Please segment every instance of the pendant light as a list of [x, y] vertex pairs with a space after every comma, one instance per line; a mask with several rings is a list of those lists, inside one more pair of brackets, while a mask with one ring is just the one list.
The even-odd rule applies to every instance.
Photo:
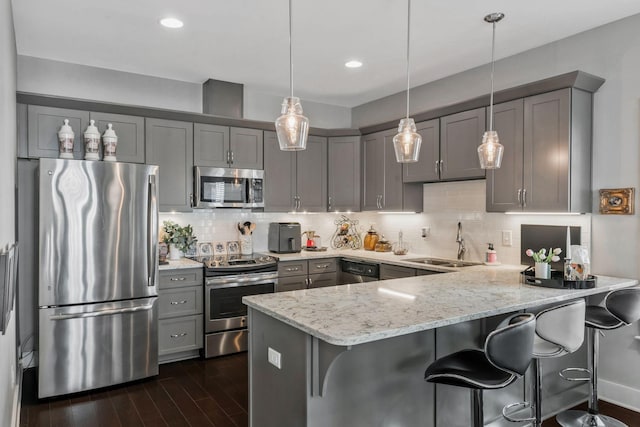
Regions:
[[307, 142], [309, 126], [309, 122], [308, 118], [304, 116], [301, 104], [299, 98], [293, 96], [293, 73], [292, 50], [292, 0], [289, 0], [289, 44], [290, 76], [290, 97], [285, 97], [282, 106], [281, 116], [276, 119], [275, 124], [277, 136], [279, 143], [280, 149], [284, 151], [296, 151], [305, 150]]
[[397, 162], [402, 163], [412, 163], [418, 161], [420, 147], [422, 140], [421, 136], [417, 133], [415, 123], [413, 118], [409, 118], [410, 80], [410, 29], [411, 7], [411, 0], [408, 0], [407, 19], [407, 50], [406, 55], [407, 71], [406, 69], [407, 77], [406, 112], [406, 118], [400, 120], [398, 128], [398, 132], [393, 139], [394, 148]]
[[499, 142], [499, 138], [497, 132], [493, 130], [493, 108], [494, 86], [495, 47], [495, 33], [496, 23], [504, 18], [504, 13], [493, 13], [483, 17], [487, 23], [491, 23], [493, 27], [492, 48], [491, 75], [490, 112], [489, 110], [490, 120], [489, 130], [483, 134], [482, 143], [477, 149], [480, 163], [482, 169], [500, 169], [504, 148]]

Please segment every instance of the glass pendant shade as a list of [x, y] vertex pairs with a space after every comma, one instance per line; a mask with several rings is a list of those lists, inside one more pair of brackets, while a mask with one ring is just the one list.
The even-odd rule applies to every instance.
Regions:
[[305, 150], [308, 138], [309, 124], [308, 118], [303, 115], [303, 110], [298, 97], [285, 97], [282, 106], [281, 116], [276, 119], [275, 126], [280, 149], [284, 151], [294, 151]]
[[477, 149], [480, 163], [482, 169], [495, 169], [500, 168], [502, 160], [504, 148], [499, 142], [499, 138], [496, 131], [487, 131], [483, 134], [482, 143]]
[[421, 136], [417, 133], [414, 119], [410, 118], [405, 118], [400, 121], [397, 134], [393, 137], [393, 143], [397, 162], [402, 163], [412, 163], [418, 161], [419, 153], [422, 140]]

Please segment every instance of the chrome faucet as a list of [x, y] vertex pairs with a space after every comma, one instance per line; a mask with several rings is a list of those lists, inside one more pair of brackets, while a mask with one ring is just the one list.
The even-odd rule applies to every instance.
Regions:
[[464, 240], [462, 237], [462, 229], [461, 222], [458, 222], [457, 234], [456, 241], [458, 244], [458, 248], [457, 259], [459, 260], [463, 260], [466, 249], [464, 244]]

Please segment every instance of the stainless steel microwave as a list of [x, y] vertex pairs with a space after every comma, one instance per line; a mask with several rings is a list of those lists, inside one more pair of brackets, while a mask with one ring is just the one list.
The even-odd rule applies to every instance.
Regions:
[[264, 208], [264, 170], [213, 168], [195, 166], [194, 171], [194, 183], [195, 189], [194, 208]]

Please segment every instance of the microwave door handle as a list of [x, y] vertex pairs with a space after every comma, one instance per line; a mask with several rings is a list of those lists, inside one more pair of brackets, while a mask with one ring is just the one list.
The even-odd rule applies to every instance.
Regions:
[[245, 188], [246, 196], [244, 199], [246, 202], [253, 203], [254, 199], [253, 190], [250, 178], [246, 178], [248, 179], [245, 179]]
[[196, 167], [194, 167], [194, 200], [192, 204], [193, 207], [198, 207], [200, 203], [201, 199], [200, 197], [201, 195], [201, 174], [199, 169], [196, 165]]
[[147, 216], [147, 222], [148, 232], [147, 236], [148, 242], [147, 254], [148, 272], [148, 286], [151, 287], [156, 285], [158, 246], [158, 215], [157, 196], [156, 175], [148, 175], [148, 193]]
[[288, 241], [289, 246], [289, 250], [295, 251], [295, 242], [294, 238], [289, 238]]

